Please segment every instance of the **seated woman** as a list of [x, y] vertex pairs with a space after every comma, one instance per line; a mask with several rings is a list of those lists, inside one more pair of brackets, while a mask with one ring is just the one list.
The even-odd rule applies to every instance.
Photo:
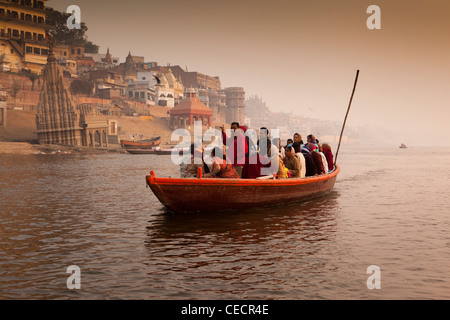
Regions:
[[323, 145], [319, 144], [319, 150], [317, 152], [321, 155], [322, 159], [323, 166], [324, 170], [324, 173], [327, 174], [329, 170], [328, 169], [328, 161], [324, 153], [323, 152], [322, 146]]
[[325, 143], [322, 146], [323, 152], [327, 160], [328, 166], [328, 171], [330, 171], [334, 170], [333, 156], [330, 145]]
[[301, 151], [301, 144], [298, 142], [294, 142], [292, 147], [294, 148], [296, 157], [299, 159], [300, 163], [300, 178], [302, 178], [306, 176], [306, 161], [304, 156], [302, 152]]
[[211, 173], [203, 175], [204, 178], [217, 178], [236, 179], [240, 178], [238, 173], [234, 167], [231, 163], [231, 161], [226, 161], [226, 154], [227, 153], [223, 152], [223, 157], [221, 158], [217, 156], [221, 149], [216, 147], [212, 150], [211, 154], [213, 163]]
[[195, 145], [191, 143], [190, 150], [191, 156], [190, 163], [184, 163], [180, 164], [180, 177], [183, 178], [193, 178], [197, 177], [197, 168], [199, 167], [203, 167], [203, 164], [195, 164], [195, 157], [202, 157], [202, 150], [200, 149], [195, 149]]
[[317, 172], [317, 175], [320, 175], [325, 174], [325, 170], [323, 164], [322, 158], [320, 154], [319, 153], [319, 148], [313, 143], [309, 143], [307, 146], [307, 147], [310, 151], [311, 155], [311, 157], [313, 160], [314, 161]]
[[288, 173], [287, 175], [288, 170], [285, 166], [282, 158], [279, 155], [278, 159], [279, 163], [278, 171], [276, 175], [276, 178], [279, 179], [284, 179], [288, 178]]
[[315, 163], [308, 148], [302, 148], [301, 151], [305, 159], [305, 176], [307, 177], [311, 177], [317, 175], [318, 173]]

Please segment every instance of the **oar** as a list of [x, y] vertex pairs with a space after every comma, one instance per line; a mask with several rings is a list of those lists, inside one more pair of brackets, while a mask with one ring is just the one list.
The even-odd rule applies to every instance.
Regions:
[[358, 79], [359, 75], [359, 70], [357, 70], [356, 77], [351, 97], [347, 111], [344, 121], [340, 136], [338, 148], [336, 153], [335, 158], [334, 166], [336, 167], [337, 159], [340, 148], [342, 138], [345, 127], [349, 113], [350, 109], [353, 99], [356, 89]]

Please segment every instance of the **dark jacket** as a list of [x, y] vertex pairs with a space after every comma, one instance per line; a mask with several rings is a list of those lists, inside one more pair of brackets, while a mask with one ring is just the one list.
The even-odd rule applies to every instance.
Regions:
[[304, 153], [306, 169], [305, 177], [311, 176], [315, 176], [317, 174], [318, 174], [316, 166], [314, 161], [310, 154], [306, 154]]
[[317, 152], [312, 152], [311, 155], [312, 159], [313, 159], [316, 166], [317, 172], [317, 174], [325, 174], [324, 165], [323, 166], [322, 156]]

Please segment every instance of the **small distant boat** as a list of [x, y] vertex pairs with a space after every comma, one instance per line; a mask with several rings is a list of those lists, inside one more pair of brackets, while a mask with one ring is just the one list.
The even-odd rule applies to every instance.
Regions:
[[406, 145], [402, 143], [399, 148], [401, 149], [405, 149], [408, 147]]
[[127, 153], [134, 154], [156, 154], [156, 150], [152, 149], [126, 149]]
[[152, 149], [160, 145], [161, 141], [161, 137], [159, 136], [154, 138], [145, 140], [135, 141], [121, 140], [121, 146], [126, 149]]
[[[177, 151], [177, 150], [178, 149], [161, 149], [159, 150], [155, 150], [155, 153], [158, 155], [171, 155], [173, 151]], [[182, 152], [182, 149], [181, 149], [179, 150], [178, 151], [181, 152]]]
[[187, 149], [179, 148], [161, 149], [157, 148], [154, 148], [150, 149], [127, 149], [126, 151], [131, 154], [146, 154], [165, 155], [172, 155], [173, 151], [178, 151], [181, 155], [183, 151], [188, 152], [190, 151]]

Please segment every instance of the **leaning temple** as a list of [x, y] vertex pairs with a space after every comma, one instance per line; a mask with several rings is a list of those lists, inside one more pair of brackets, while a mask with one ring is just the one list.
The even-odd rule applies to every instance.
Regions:
[[43, 87], [37, 109], [36, 120], [38, 139], [40, 144], [57, 144], [71, 146], [101, 147], [108, 146], [108, 128], [107, 121], [102, 118], [99, 112], [88, 105], [75, 106], [71, 97], [70, 93], [64, 86], [63, 74], [58, 64], [52, 49], [50, 48], [46, 66], [44, 70], [43, 81]]

